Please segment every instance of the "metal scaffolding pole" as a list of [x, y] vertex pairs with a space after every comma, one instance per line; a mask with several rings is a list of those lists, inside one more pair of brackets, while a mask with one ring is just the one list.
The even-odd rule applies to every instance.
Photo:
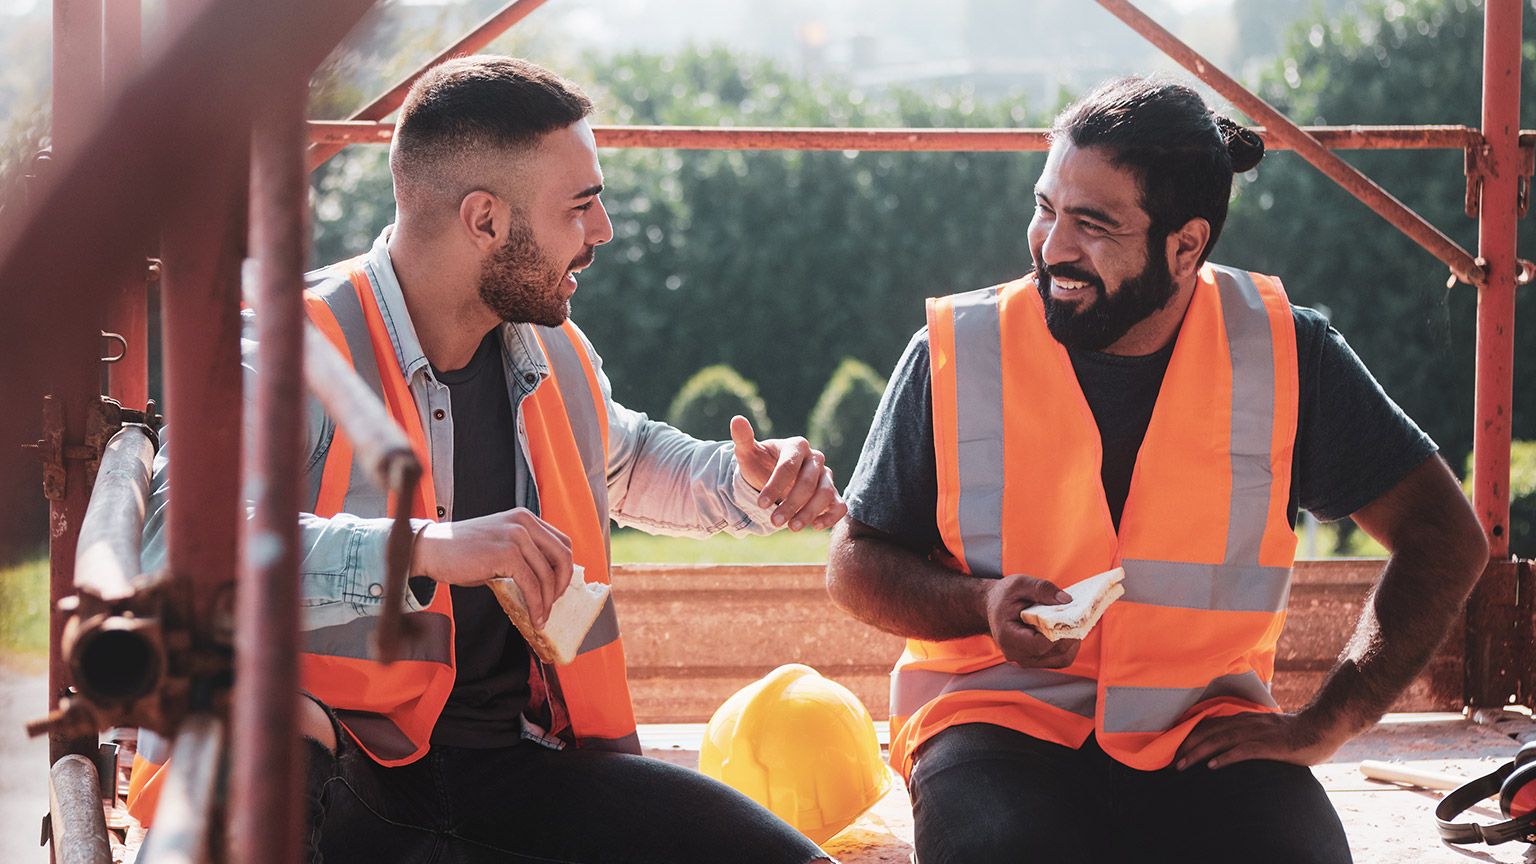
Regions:
[[235, 864], [279, 864], [298, 860], [303, 758], [297, 732], [299, 673], [299, 539], [300, 479], [302, 475], [304, 323], [302, 292], [307, 243], [307, 175], [304, 164], [304, 116], [307, 93], [306, 76], [284, 69], [257, 114], [252, 136], [250, 185], [251, 253], [256, 269], [258, 365], [253, 463], [246, 468], [246, 486], [257, 495], [237, 591], [236, 677], [231, 718], [232, 747], [231, 801], [227, 859]]
[[[66, 616], [58, 610], [58, 602], [73, 593], [77, 539], [88, 503], [89, 487], [82, 445], [87, 441], [91, 412], [100, 396], [100, 319], [84, 308], [57, 324], [57, 362], [47, 371], [52, 401], [44, 420], [44, 440], [58, 443], [53, 456], [57, 483], [50, 489], [45, 470], [45, 490], [50, 500], [50, 624], [49, 711], [56, 710], [71, 681], [63, 650], [63, 629]], [[102, 0], [55, 0], [53, 5], [54, 43], [53, 67], [52, 166], [58, 166], [84, 150], [91, 125], [100, 110], [102, 99]], [[57, 729], [50, 733], [50, 765], [71, 752], [93, 757], [97, 742], [91, 737], [71, 737]], [[50, 295], [53, 285], [29, 284], [25, 289]]]

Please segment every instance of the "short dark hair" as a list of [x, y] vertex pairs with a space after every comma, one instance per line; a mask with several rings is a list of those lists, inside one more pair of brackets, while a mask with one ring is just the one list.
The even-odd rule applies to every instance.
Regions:
[[391, 152], [391, 166], [398, 180], [440, 183], [444, 179], [438, 176], [452, 160], [499, 151], [515, 151], [533, 146], [545, 134], [571, 125], [593, 113], [593, 103], [575, 84], [550, 71], [525, 60], [495, 55], [476, 55], [453, 58], [427, 71], [413, 84], [400, 109]]
[[1259, 135], [1210, 110], [1198, 93], [1184, 84], [1142, 77], [1125, 77], [1107, 81], [1057, 115], [1050, 132], [1054, 140], [1065, 136], [1076, 148], [1101, 147], [1115, 164], [1131, 169], [1140, 181], [1142, 206], [1151, 218], [1148, 238], [1157, 242], [1195, 217], [1207, 220], [1212, 231], [1199, 259], [1204, 262], [1215, 245], [1227, 215], [1233, 175], [1252, 169], [1262, 159], [1264, 146]]

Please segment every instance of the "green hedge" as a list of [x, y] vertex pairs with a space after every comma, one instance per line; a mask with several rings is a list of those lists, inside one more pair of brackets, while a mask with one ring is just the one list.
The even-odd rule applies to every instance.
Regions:
[[839, 484], [845, 483], [853, 471], [887, 383], [868, 364], [851, 357], [845, 357], [833, 373], [811, 413], [808, 424], [808, 438], [812, 446], [823, 452]]
[[728, 365], [718, 364], [702, 368], [686, 382], [672, 402], [666, 419], [670, 424], [693, 436], [708, 440], [722, 440], [729, 437], [729, 422], [737, 413], [746, 416], [752, 423], [757, 437], [761, 439], [772, 435], [772, 426], [764, 403], [755, 384], [747, 380]]

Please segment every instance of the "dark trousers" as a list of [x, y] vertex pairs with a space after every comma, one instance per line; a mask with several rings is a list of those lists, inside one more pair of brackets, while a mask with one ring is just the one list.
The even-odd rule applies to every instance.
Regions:
[[553, 751], [532, 743], [490, 750], [435, 747], [411, 765], [389, 768], [378, 766], [342, 731], [337, 755], [314, 741], [305, 741], [309, 760], [304, 860], [310, 864], [508, 862], [751, 862], [803, 864], [824, 855], [814, 844], [751, 799], [693, 770], [642, 756], [573, 750]]
[[1079, 751], [988, 724], [967, 724], [945, 730], [921, 746], [909, 785], [914, 815], [917, 857], [920, 864], [1007, 862], [1225, 862], [1302, 864], [1351, 861], [1343, 826], [1320, 784], [1306, 767], [1271, 761], [1249, 761], [1218, 769], [1139, 771], [1108, 758], [1091, 736]]

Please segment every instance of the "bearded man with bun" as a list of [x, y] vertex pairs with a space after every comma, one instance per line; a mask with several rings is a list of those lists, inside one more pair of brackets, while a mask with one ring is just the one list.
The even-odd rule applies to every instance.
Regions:
[[[1260, 137], [1216, 113], [1187, 85], [1129, 77], [1103, 84], [1057, 117], [1027, 236], [1035, 272], [1008, 284], [928, 301], [928, 320], [900, 359], [846, 493], [850, 513], [833, 534], [827, 585], [837, 603], [861, 620], [909, 639], [892, 682], [891, 762], [909, 781], [921, 864], [1003, 861], [1349, 861], [1351, 853], [1339, 818], [1309, 769], [1379, 718], [1430, 659], [1488, 558], [1479, 522], [1433, 442], [1390, 400], [1322, 314], [1289, 304], [1279, 279], [1208, 262], [1227, 213], [1233, 175], [1255, 168], [1264, 153]], [[1299, 508], [1326, 520], [1351, 517], [1391, 553], [1347, 647], [1313, 698], [1297, 711], [1280, 710], [1269, 690], [1287, 599]], [[1019, 617], [1025, 607], [1069, 603], [1072, 585], [1118, 566], [1124, 590], [1083, 637], [1051, 640]]]

